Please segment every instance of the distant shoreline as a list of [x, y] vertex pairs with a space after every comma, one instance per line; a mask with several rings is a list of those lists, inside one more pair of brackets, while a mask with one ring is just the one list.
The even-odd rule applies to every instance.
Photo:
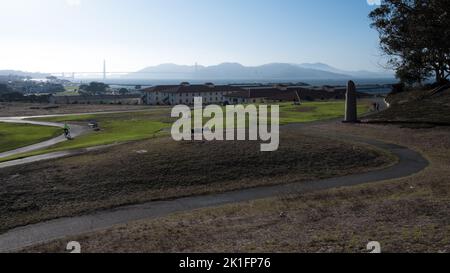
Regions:
[[82, 81], [83, 82], [100, 81], [112, 85], [116, 84], [119, 85], [142, 85], [146, 86], [159, 85], [165, 85], [178, 84], [182, 82], [187, 81], [193, 84], [202, 84], [206, 82], [213, 82], [216, 84], [258, 84], [281, 83], [292, 83], [294, 84], [299, 82], [306, 83], [312, 86], [334, 85], [346, 85], [348, 80], [354, 80], [357, 85], [376, 84], [393, 84], [399, 82], [394, 78], [360, 78], [338, 79], [271, 79], [263, 80], [259, 79], [255, 80], [249, 79], [134, 79], [112, 78], [104, 80], [103, 78], [84, 78], [80, 79], [75, 79], [76, 82]]

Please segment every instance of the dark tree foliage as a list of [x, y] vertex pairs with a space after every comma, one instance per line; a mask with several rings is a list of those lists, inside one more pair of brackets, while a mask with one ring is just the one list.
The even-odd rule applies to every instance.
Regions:
[[0, 96], [0, 101], [8, 102], [19, 101], [23, 101], [25, 97], [22, 93], [18, 92], [12, 92], [8, 93], [2, 94]]
[[6, 93], [0, 93], [0, 102], [20, 102], [41, 103], [48, 103], [49, 101], [49, 95], [30, 95], [26, 96], [23, 94], [19, 92], [10, 92]]
[[11, 91], [8, 85], [4, 84], [0, 84], [0, 95], [3, 94], [5, 94], [11, 92]]
[[397, 76], [402, 82], [409, 83], [422, 83], [424, 80], [434, 76], [437, 83], [442, 83], [447, 81], [450, 73], [450, 0], [382, 0], [382, 5], [373, 11], [369, 15], [373, 22], [372, 26], [379, 31], [381, 48], [390, 58], [389, 65], [395, 69]]
[[83, 93], [89, 95], [100, 95], [106, 93], [106, 92], [109, 87], [109, 85], [99, 82], [92, 82], [88, 85], [82, 85], [79, 87], [80, 91], [80, 93]]
[[129, 90], [125, 88], [121, 88], [119, 91], [120, 96], [121, 95], [125, 95], [129, 93]]

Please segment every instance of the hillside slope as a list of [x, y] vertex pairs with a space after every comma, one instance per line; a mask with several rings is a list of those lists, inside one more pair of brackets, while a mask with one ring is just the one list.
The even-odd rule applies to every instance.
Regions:
[[389, 95], [386, 100], [390, 105], [390, 108], [382, 112], [369, 116], [368, 121], [371, 122], [406, 123], [410, 123], [436, 125], [450, 125], [450, 88], [446, 88], [436, 93], [435, 90], [429, 90], [427, 91], [419, 90]]

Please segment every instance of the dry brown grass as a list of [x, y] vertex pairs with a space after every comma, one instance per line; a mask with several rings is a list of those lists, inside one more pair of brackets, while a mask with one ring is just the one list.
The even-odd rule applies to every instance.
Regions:
[[15, 227], [61, 217], [77, 215], [120, 206], [170, 198], [227, 191], [258, 186], [307, 181], [365, 171], [385, 166], [393, 160], [383, 153], [364, 146], [348, 144], [321, 138], [306, 137], [293, 129], [283, 131], [280, 148], [277, 152], [267, 153], [260, 152], [260, 142], [186, 142], [178, 143], [168, 138], [162, 138], [116, 146], [104, 151], [84, 155], [0, 170], [0, 230], [4, 231]]
[[368, 120], [375, 121], [382, 121], [425, 124], [436, 125], [442, 124], [449, 125], [450, 123], [450, 89], [447, 90], [432, 96], [427, 95], [430, 91], [413, 91], [390, 95], [387, 99], [393, 106], [385, 111], [369, 116]]
[[[119, 226], [103, 231], [58, 241], [26, 250], [32, 252], [61, 252], [69, 240], [80, 241], [84, 252], [364, 252], [368, 242], [375, 240], [381, 242], [383, 252], [450, 252], [450, 167], [450, 129], [414, 130], [388, 126], [360, 125], [344, 125], [336, 123], [316, 126], [307, 130], [311, 134], [319, 134], [333, 135], [338, 132], [374, 138], [407, 146], [422, 152], [432, 163], [425, 171], [410, 177], [350, 188], [337, 189], [301, 195], [280, 196], [276, 198], [176, 214], [162, 219], [141, 221]], [[285, 216], [280, 218], [281, 211]]]

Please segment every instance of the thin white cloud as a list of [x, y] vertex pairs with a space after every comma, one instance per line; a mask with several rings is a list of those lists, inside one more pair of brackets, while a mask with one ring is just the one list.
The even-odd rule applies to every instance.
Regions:
[[381, 0], [367, 0], [368, 5], [374, 6], [375, 5], [381, 5]]
[[65, 0], [67, 5], [71, 7], [76, 7], [81, 5], [81, 0]]

